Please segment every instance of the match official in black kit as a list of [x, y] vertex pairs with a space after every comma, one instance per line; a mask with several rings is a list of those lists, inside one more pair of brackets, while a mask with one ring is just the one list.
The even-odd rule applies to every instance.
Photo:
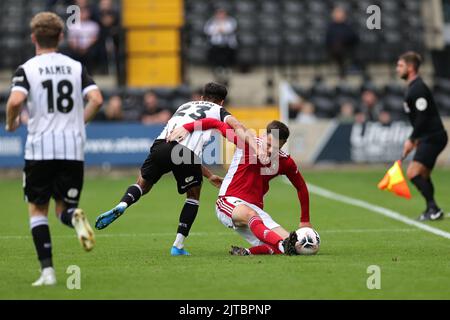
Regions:
[[432, 95], [431, 91], [418, 74], [422, 59], [418, 53], [410, 51], [401, 55], [398, 60], [396, 69], [399, 76], [408, 83], [408, 87], [405, 96], [404, 108], [409, 117], [411, 123], [413, 127], [413, 131], [410, 137], [405, 141], [403, 150], [402, 159], [406, 158], [411, 151], [416, 150], [413, 160], [409, 165], [407, 171], [407, 176], [420, 192], [426, 200], [426, 210], [422, 213], [418, 219], [419, 221], [443, 219], [444, 214], [437, 204], [434, 197], [434, 187], [431, 178], [431, 173], [439, 155], [444, 149], [448, 141], [448, 137]]

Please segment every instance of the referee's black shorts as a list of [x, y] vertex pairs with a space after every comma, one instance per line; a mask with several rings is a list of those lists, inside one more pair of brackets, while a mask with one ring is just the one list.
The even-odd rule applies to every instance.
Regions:
[[433, 135], [419, 140], [413, 160], [421, 163], [429, 169], [432, 170], [434, 167], [439, 154], [443, 151], [446, 146], [448, 141], [448, 137], [446, 131], [441, 132]]
[[141, 176], [152, 185], [158, 182], [161, 176], [171, 171], [176, 179], [178, 191], [181, 195], [192, 187], [201, 185], [203, 177], [201, 167], [201, 159], [192, 151], [184, 146], [179, 144], [176, 142], [167, 142], [161, 139], [155, 141], [150, 150], [150, 153], [144, 162], [141, 168]]
[[23, 187], [26, 201], [38, 205], [43, 205], [48, 203], [51, 198], [63, 201], [67, 207], [76, 207], [79, 201], [83, 185], [84, 171], [84, 161], [62, 160], [25, 160], [24, 175], [24, 183]]

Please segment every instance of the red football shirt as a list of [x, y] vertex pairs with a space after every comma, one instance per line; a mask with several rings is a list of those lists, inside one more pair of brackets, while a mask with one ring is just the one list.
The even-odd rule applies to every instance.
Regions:
[[[272, 157], [270, 165], [264, 165], [259, 162], [253, 151], [249, 148], [248, 144], [241, 143], [232, 129], [229, 125], [215, 119], [209, 118], [204, 118], [184, 125], [184, 128], [190, 132], [200, 129], [203, 130], [216, 129], [220, 131], [224, 137], [236, 144], [237, 148], [234, 154], [233, 159], [219, 191], [219, 196], [233, 196], [255, 205], [263, 209], [264, 205], [263, 199], [269, 188], [269, 181], [275, 177], [281, 175], [285, 175], [296, 188], [301, 207], [301, 222], [309, 222], [309, 196], [307, 186], [294, 161], [289, 155], [282, 151], [278, 151], [278, 157]], [[262, 140], [257, 137], [257, 143], [261, 146]]]

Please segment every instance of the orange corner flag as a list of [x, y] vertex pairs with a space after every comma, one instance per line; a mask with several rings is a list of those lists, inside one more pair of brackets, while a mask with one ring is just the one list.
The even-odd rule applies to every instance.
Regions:
[[381, 190], [386, 190], [390, 191], [399, 196], [409, 199], [411, 198], [410, 190], [402, 172], [401, 161], [397, 160], [391, 168], [387, 172], [382, 180], [378, 184], [378, 188]]

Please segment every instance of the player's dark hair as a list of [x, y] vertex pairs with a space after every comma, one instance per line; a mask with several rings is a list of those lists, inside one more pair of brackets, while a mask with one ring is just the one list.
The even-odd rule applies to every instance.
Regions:
[[290, 131], [288, 127], [283, 123], [279, 121], [275, 120], [268, 124], [266, 128], [267, 134], [273, 133], [272, 132], [272, 130], [278, 130], [278, 139], [286, 142], [290, 134]]
[[64, 22], [59, 16], [54, 13], [50, 12], [42, 12], [35, 15], [32, 19], [30, 25], [31, 31], [34, 35], [39, 46], [46, 49], [51, 48], [55, 48], [58, 46], [60, 34], [64, 31]]
[[209, 83], [205, 84], [204, 88], [203, 89], [203, 99], [208, 101], [215, 102], [219, 102], [224, 101], [228, 93], [226, 87], [220, 84], [212, 82]]
[[399, 58], [399, 60], [403, 60], [408, 64], [412, 64], [416, 72], [417, 71], [418, 71], [422, 62], [422, 58], [420, 54], [416, 52], [412, 51], [410, 51], [403, 53]]

